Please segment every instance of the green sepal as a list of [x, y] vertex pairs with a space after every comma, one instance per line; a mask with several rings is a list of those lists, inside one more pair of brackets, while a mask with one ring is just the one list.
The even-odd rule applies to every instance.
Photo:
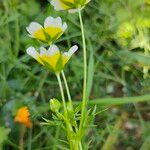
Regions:
[[63, 61], [61, 53], [60, 56], [56, 64], [55, 69], [55, 73], [60, 73], [63, 68]]
[[45, 67], [52, 72], [55, 73], [55, 71], [50, 64], [45, 61], [41, 60], [44, 64]]
[[74, 2], [76, 5], [77, 6], [81, 4], [81, 0], [74, 0]]
[[80, 4], [81, 2], [81, 6], [84, 6], [86, 4], [86, 0], [81, 0]]
[[52, 37], [47, 33], [44, 31], [42, 32], [44, 33], [46, 40], [46, 42], [49, 43], [49, 41], [52, 41]]
[[58, 33], [52, 38], [51, 43], [53, 43], [64, 33], [60, 32]]
[[68, 2], [64, 0], [60, 0], [60, 1], [70, 8], [76, 8], [76, 5], [70, 2]]
[[49, 120], [43, 117], [41, 118], [46, 122], [42, 122], [39, 124], [44, 125], [55, 125], [54, 121]]

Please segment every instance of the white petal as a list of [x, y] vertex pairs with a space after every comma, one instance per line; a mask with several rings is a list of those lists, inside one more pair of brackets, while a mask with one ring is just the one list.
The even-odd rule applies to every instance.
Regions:
[[40, 55], [47, 55], [48, 54], [47, 50], [43, 47], [40, 47]]
[[78, 47], [79, 46], [75, 45], [69, 49], [68, 53], [71, 55], [73, 55], [78, 49]]
[[61, 17], [54, 18], [50, 16], [46, 18], [44, 23], [44, 27], [56, 27], [63, 28], [62, 24], [62, 20]]
[[35, 22], [31, 22], [27, 28], [26, 26], [27, 31], [32, 35], [35, 34], [33, 33], [40, 29], [43, 28], [42, 25], [38, 24], [40, 23]]
[[48, 50], [48, 54], [50, 55], [54, 55], [55, 53], [59, 52], [59, 48], [55, 45], [54, 44], [50, 46]]
[[34, 47], [29, 47], [26, 51], [28, 55], [29, 55], [35, 59], [38, 59], [36, 58], [40, 55], [39, 54], [35, 49]]
[[67, 28], [67, 24], [65, 23], [67, 22], [63, 23], [62, 29], [64, 32]]
[[61, 17], [57, 17], [55, 20], [58, 27], [62, 27], [62, 21]]
[[51, 3], [51, 5], [53, 5], [55, 10], [64, 10], [62, 6], [61, 5], [60, 0], [53, 0], [49, 3]]
[[54, 26], [54, 22], [55, 24], [54, 19], [54, 18], [50, 16], [46, 18], [44, 23], [44, 27], [53, 26]]
[[63, 54], [68, 57], [70, 57], [78, 50], [78, 46], [76, 45], [74, 45], [74, 46], [70, 48], [68, 52], [64, 52]]

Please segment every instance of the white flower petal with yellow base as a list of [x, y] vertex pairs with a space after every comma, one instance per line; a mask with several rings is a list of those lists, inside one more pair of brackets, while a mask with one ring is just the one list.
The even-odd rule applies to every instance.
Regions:
[[27, 28], [26, 28], [30, 35], [30, 37], [36, 38], [40, 40], [45, 40], [45, 36], [43, 32], [43, 29], [42, 25], [38, 24], [40, 23], [35, 22], [31, 22]]
[[45, 51], [43, 47], [41, 47], [41, 50], [40, 57], [42, 61], [50, 65], [53, 70], [55, 70], [56, 65], [60, 57], [60, 52], [57, 46], [55, 45], [51, 45], [49, 49]]
[[28, 55], [29, 55], [39, 62], [39, 63], [43, 65], [43, 63], [40, 58], [40, 54], [36, 51], [34, 47], [30, 46], [32, 47], [29, 47], [26, 51]]
[[53, 5], [55, 10], [67, 10], [71, 13], [77, 12], [78, 10], [76, 9], [82, 8], [88, 3], [92, 0], [84, 0], [86, 1], [81, 0], [77, 1], [73, 0], [51, 0], [51, 5]]
[[49, 35], [51, 39], [55, 39], [55, 40], [59, 38], [67, 28], [67, 24], [66, 23], [62, 23], [62, 19], [60, 17], [54, 18], [50, 16], [51, 17], [47, 17], [45, 20], [44, 25], [44, 31]]
[[51, 44], [48, 50], [48, 52], [51, 56], [55, 55], [55, 54], [60, 52], [58, 47], [57, 46], [53, 44], [52, 46]]
[[69, 60], [74, 53], [78, 50], [78, 46], [76, 45], [74, 45], [74, 46], [70, 48], [68, 52], [64, 52], [63, 55], [63, 65], [65, 65]]

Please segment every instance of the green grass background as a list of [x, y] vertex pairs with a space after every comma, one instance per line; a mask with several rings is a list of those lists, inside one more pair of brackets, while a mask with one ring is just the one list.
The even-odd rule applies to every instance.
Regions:
[[[149, 150], [150, 136], [150, 121], [149, 111], [150, 89], [149, 74], [143, 79], [143, 66], [150, 67], [150, 62], [149, 55], [144, 55], [144, 49], [150, 49], [149, 33], [150, 23], [150, 0], [92, 0], [83, 11], [83, 19], [85, 28], [88, 58], [88, 89], [89, 107], [92, 108], [97, 104], [97, 115], [93, 122], [95, 126], [91, 126], [86, 136], [85, 143], [89, 143], [89, 146], [85, 147], [93, 150], [98, 149], [110, 149], [122, 150], [127, 149], [136, 150], [140, 149], [145, 150]], [[34, 124], [33, 129], [27, 130], [24, 141], [26, 150], [34, 149], [38, 150], [51, 149], [67, 149], [66, 138], [63, 130], [58, 127], [52, 126], [45, 126], [39, 125], [43, 118], [51, 119], [51, 113], [49, 109], [49, 99], [54, 97], [61, 100], [56, 77], [48, 71], [26, 54], [26, 50], [30, 45], [37, 47], [41, 45], [33, 39], [29, 38], [27, 34], [26, 28], [31, 21], [36, 21], [42, 24], [45, 18], [50, 15], [55, 17], [60, 16], [67, 22], [68, 28], [65, 34], [56, 42], [62, 51], [66, 51], [74, 44], [79, 45], [79, 51], [72, 58], [66, 66], [64, 71], [67, 77], [72, 97], [74, 98], [75, 104], [80, 103], [82, 95], [83, 67], [82, 42], [78, 14], [69, 14], [66, 12], [56, 12], [47, 0], [0, 0], [0, 133], [1, 137], [0, 142], [2, 149], [18, 149], [20, 126], [12, 121], [18, 108], [25, 105], [29, 107], [31, 113], [31, 117]], [[129, 116], [118, 126], [119, 122], [125, 111]], [[127, 129], [126, 124], [132, 124], [133, 129]], [[137, 103], [135, 102], [144, 102], [145, 103]], [[141, 31], [142, 35], [138, 33]]]

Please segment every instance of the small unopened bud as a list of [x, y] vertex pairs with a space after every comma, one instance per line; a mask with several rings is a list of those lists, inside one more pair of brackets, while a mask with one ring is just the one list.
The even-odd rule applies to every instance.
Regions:
[[56, 112], [58, 112], [61, 107], [61, 104], [57, 99], [53, 98], [54, 99], [50, 99], [50, 107], [51, 111]]

